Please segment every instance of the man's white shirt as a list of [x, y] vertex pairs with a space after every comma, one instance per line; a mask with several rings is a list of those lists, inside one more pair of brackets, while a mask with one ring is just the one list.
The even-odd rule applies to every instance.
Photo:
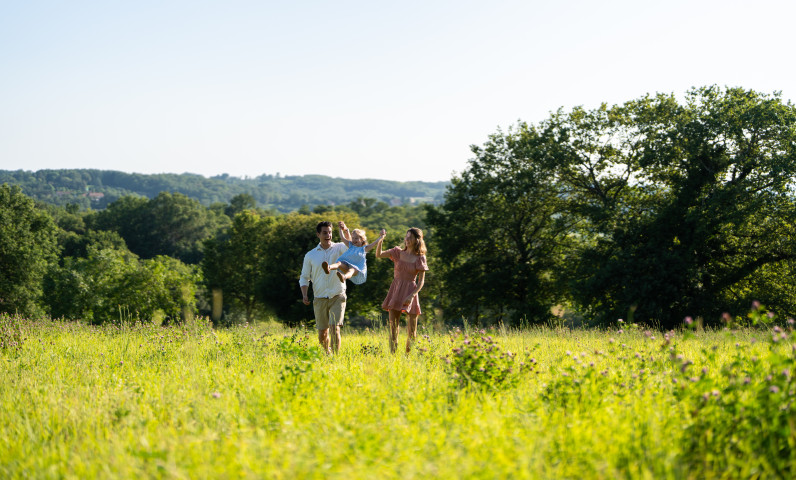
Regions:
[[331, 298], [346, 291], [346, 283], [341, 281], [334, 270], [329, 274], [325, 273], [321, 265], [325, 261], [330, 264], [335, 263], [337, 260], [348, 248], [343, 242], [335, 243], [333, 242], [328, 249], [323, 249], [319, 243], [317, 247], [311, 250], [305, 255], [299, 282], [300, 286], [307, 286], [312, 282], [313, 298]]

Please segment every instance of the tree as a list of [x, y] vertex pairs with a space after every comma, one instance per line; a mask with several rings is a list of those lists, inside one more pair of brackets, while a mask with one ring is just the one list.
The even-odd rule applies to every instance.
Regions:
[[213, 235], [229, 220], [204, 207], [197, 201], [178, 193], [173, 194], [162, 192], [151, 200], [137, 197], [124, 197], [109, 205], [107, 209], [97, 214], [92, 226], [96, 229], [111, 230], [121, 234], [131, 251], [143, 258], [152, 258], [158, 255], [168, 255], [190, 264], [198, 263], [202, 256], [202, 242]]
[[24, 315], [35, 315], [41, 313], [42, 280], [49, 266], [55, 262], [58, 253], [57, 240], [57, 227], [49, 215], [37, 207], [32, 199], [23, 194], [19, 187], [3, 184], [0, 188], [0, 313], [18, 313]]
[[272, 233], [271, 229], [275, 221], [272, 217], [262, 217], [252, 210], [243, 210], [236, 215], [227, 231], [205, 242], [205, 256], [201, 264], [205, 285], [210, 289], [221, 289], [225, 302], [239, 305], [243, 310], [247, 321], [251, 322], [255, 311], [260, 303], [259, 285], [263, 268], [274, 268], [267, 260], [264, 253], [265, 238]]
[[150, 321], [158, 318], [168, 321], [179, 321], [183, 316], [195, 309], [195, 285], [198, 280], [193, 268], [173, 258], [161, 256], [141, 261], [126, 248], [110, 248], [103, 245], [101, 237], [97, 243], [88, 245], [86, 257], [66, 257], [62, 266], [55, 266], [48, 275], [47, 303], [52, 316], [73, 319], [81, 319], [98, 324], [107, 322]]
[[[789, 270], [796, 253], [794, 190], [796, 175], [796, 108], [779, 97], [736, 88], [703, 87], [689, 91], [683, 104], [670, 95], [649, 96], [610, 108], [605, 106], [589, 112], [577, 108], [568, 114], [559, 112], [540, 127], [546, 140], [540, 149], [565, 190], [570, 210], [582, 216], [583, 230], [589, 237], [578, 254], [572, 279], [574, 297], [606, 322], [633, 313], [637, 319], [657, 322], [667, 328], [677, 324], [687, 315], [716, 319], [727, 309], [747, 308], [753, 299], [791, 282], [775, 275]], [[780, 304], [769, 306], [792, 314], [796, 308], [792, 295], [774, 296]]]
[[229, 204], [225, 209], [225, 214], [231, 218], [235, 216], [236, 214], [245, 210], [251, 210], [256, 208], [256, 201], [253, 195], [246, 193], [235, 195], [230, 201]]
[[485, 313], [493, 317], [540, 322], [550, 317], [550, 308], [561, 296], [552, 279], [559, 263], [562, 249], [567, 243], [569, 224], [563, 210], [560, 190], [550, 170], [540, 161], [539, 136], [536, 130], [522, 123], [518, 129], [492, 135], [483, 147], [472, 146], [475, 156], [461, 175], [454, 178], [440, 208], [429, 207], [427, 221], [432, 227], [442, 266], [449, 311], [477, 320]]

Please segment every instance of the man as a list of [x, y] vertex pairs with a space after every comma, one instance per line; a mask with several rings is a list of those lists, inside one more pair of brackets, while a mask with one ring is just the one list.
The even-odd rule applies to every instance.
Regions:
[[[312, 283], [313, 293], [313, 306], [316, 323], [319, 335], [319, 342], [328, 354], [337, 353], [341, 342], [340, 328], [343, 323], [346, 301], [346, 282], [341, 282], [334, 272], [326, 273], [322, 267], [323, 262], [330, 264], [335, 263], [340, 255], [346, 251], [348, 247], [343, 243], [332, 243], [332, 222], [325, 221], [319, 223], [316, 227], [316, 233], [320, 241], [317, 247], [311, 250], [305, 255], [299, 282], [303, 298], [303, 304], [309, 305], [308, 291], [309, 283]], [[331, 327], [331, 349], [330, 347], [329, 328]]]

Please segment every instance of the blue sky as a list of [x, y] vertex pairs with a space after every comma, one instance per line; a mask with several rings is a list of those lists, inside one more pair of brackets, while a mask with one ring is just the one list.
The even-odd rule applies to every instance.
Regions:
[[521, 120], [536, 124], [556, 109], [619, 103], [655, 92], [683, 94], [689, 87], [713, 84], [744, 87], [766, 92], [781, 91], [783, 98], [796, 101], [796, 68], [793, 61], [795, 2], [789, 1], [546, 1], [407, 1], [396, 3], [365, 1], [262, 1], [14, 2], [0, 0], [0, 169], [95, 168], [144, 173], [189, 172], [210, 176], [225, 173], [236, 176], [325, 174], [337, 177], [440, 181], [466, 168], [471, 144], [482, 144], [488, 136]]

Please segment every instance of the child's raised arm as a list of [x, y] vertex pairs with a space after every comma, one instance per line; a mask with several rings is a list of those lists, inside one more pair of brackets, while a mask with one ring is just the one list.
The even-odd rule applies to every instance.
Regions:
[[366, 245], [365, 248], [365, 252], [368, 252], [380, 243], [382, 242], [386, 235], [386, 231], [385, 229], [381, 229], [380, 235], [378, 239], [370, 244]]
[[343, 221], [339, 221], [338, 224], [340, 230], [340, 234], [341, 240], [346, 246], [350, 247], [351, 241], [351, 237], [350, 232]]

